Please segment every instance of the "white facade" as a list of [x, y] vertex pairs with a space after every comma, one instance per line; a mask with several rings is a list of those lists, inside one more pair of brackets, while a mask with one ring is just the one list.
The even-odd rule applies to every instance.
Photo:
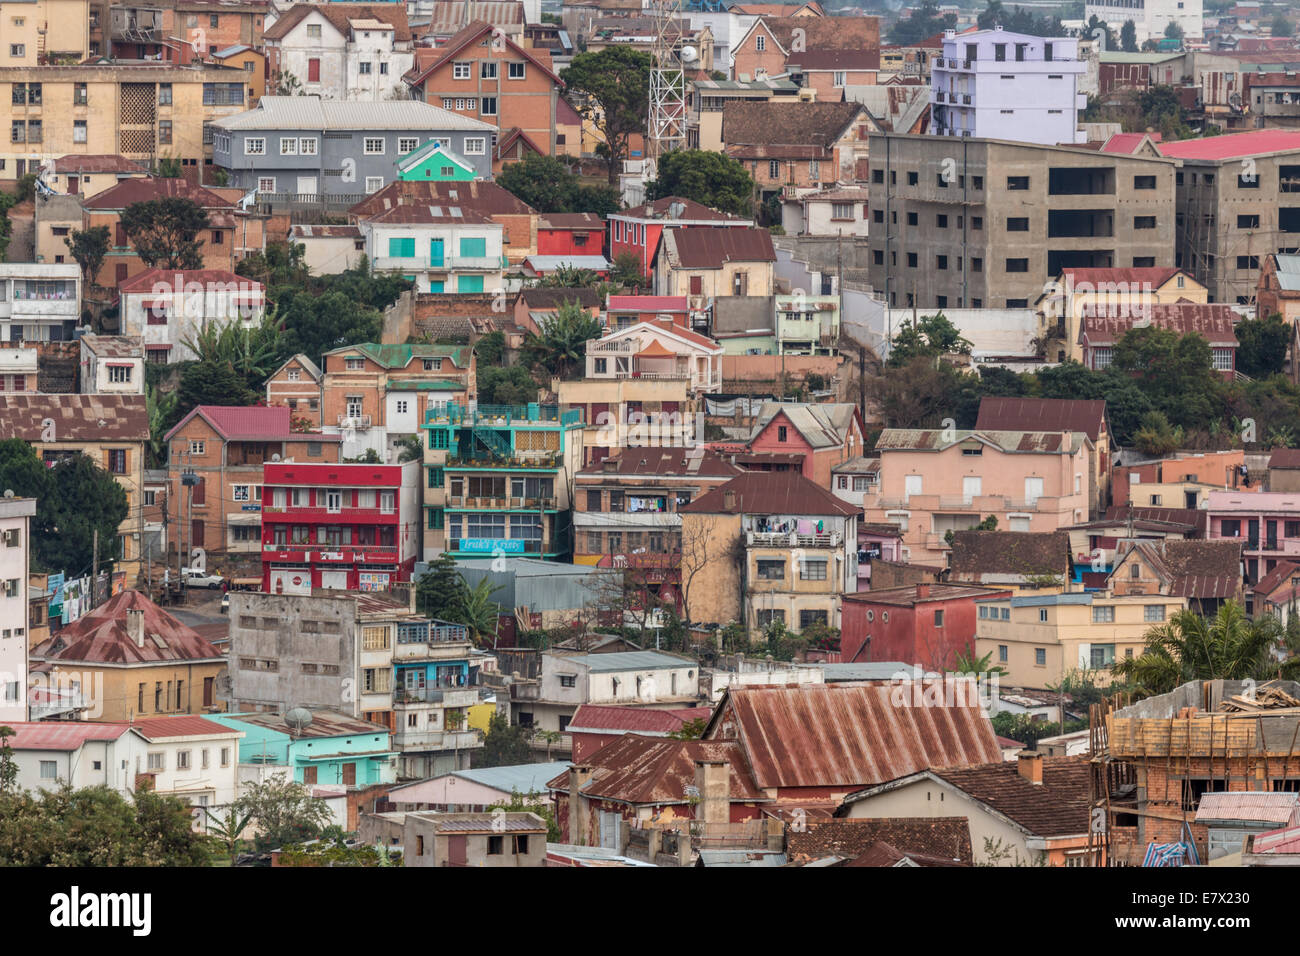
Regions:
[[694, 333], [687, 334], [669, 322], [657, 323], [641, 322], [586, 343], [586, 379], [592, 380], [627, 379], [632, 378], [686, 380], [691, 391], [719, 392], [722, 384], [721, 371], [723, 348], [715, 343], [703, 344]]
[[265, 41], [269, 51], [278, 51], [280, 72], [290, 74], [298, 80], [304, 93], [332, 100], [376, 101], [410, 98], [400, 78], [413, 67], [414, 57], [409, 40], [396, 42], [392, 25], [375, 20], [350, 20], [347, 35], [343, 34], [322, 14], [313, 12], [293, 27], [283, 38]]
[[[132, 345], [117, 337], [83, 336], [80, 340], [80, 392], [90, 394], [146, 394], [143, 346], [139, 343]], [[97, 341], [109, 343], [122, 343], [122, 347], [98, 348]]]
[[29, 498], [0, 498], [0, 724], [10, 721], [23, 721], [27, 720], [28, 646], [28, 589], [30, 520], [36, 509], [36, 500]]
[[1136, 28], [1136, 38], [1139, 45], [1149, 39], [1159, 40], [1164, 38], [1166, 28], [1171, 21], [1182, 27], [1186, 39], [1198, 39], [1204, 37], [1203, 22], [1203, 0], [1100, 0], [1088, 0], [1085, 6], [1084, 21], [1089, 21], [1094, 15], [1106, 22], [1118, 34], [1126, 20], [1133, 20]]
[[782, 196], [782, 224], [785, 234], [791, 236], [838, 236], [866, 238], [868, 234], [869, 220], [866, 189], [861, 197], [840, 196], [809, 190], [800, 196]]
[[151, 722], [145, 721], [146, 746], [133, 754], [133, 774], [149, 774], [153, 776], [153, 787], [156, 792], [175, 796], [190, 803], [195, 809], [195, 829], [206, 831], [209, 822], [202, 807], [217, 813], [234, 802], [238, 795], [238, 742], [244, 732], [220, 727], [220, 733], [161, 736], [148, 729]]
[[27, 391], [26, 385], [31, 382], [31, 377], [39, 374], [39, 362], [36, 348], [0, 348], [0, 391]]
[[503, 229], [499, 223], [437, 222], [382, 222], [369, 220], [359, 223], [372, 269], [377, 272], [395, 272], [415, 278], [417, 293], [493, 292], [502, 288], [503, 252]]
[[231, 283], [211, 282], [204, 285], [164, 282], [165, 290], [145, 289], [121, 293], [121, 334], [142, 337], [145, 350], [168, 348], [167, 361], [172, 362], [193, 360], [198, 357], [184, 343], [208, 323], [216, 322], [222, 325], [239, 320], [248, 328], [260, 323], [265, 312], [264, 290], [259, 282], [233, 277]]
[[83, 741], [70, 750], [26, 749], [20, 744], [14, 746], [14, 761], [18, 770], [16, 785], [21, 789], [33, 792], [56, 789], [66, 783], [76, 789], [103, 785], [127, 797], [134, 789], [136, 761], [145, 754], [147, 742], [135, 732], [123, 726], [116, 739], [91, 739]]
[[67, 341], [73, 338], [72, 331], [80, 320], [81, 310], [82, 278], [80, 267], [75, 264], [53, 263], [0, 263], [0, 339], [11, 344], [26, 341]]
[[933, 61], [931, 90], [932, 130], [935, 135], [966, 136], [1050, 145], [1084, 143], [1087, 138], [1078, 125], [1079, 111], [1087, 108], [1087, 99], [1079, 88], [1088, 65], [1078, 57], [1078, 40], [1073, 38], [1042, 38], [994, 29], [958, 35], [951, 31], [945, 32], [943, 55]]

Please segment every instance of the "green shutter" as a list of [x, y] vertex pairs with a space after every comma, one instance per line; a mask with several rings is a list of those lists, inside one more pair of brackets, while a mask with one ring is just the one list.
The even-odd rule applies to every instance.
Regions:
[[460, 256], [465, 257], [486, 257], [486, 238], [482, 237], [473, 238], [469, 237], [462, 237], [460, 240]]
[[415, 254], [415, 241], [413, 237], [407, 238], [391, 237], [389, 240], [389, 256], [397, 258], [413, 258]]
[[430, 293], [444, 293], [444, 280], [430, 280]]
[[457, 293], [482, 293], [484, 290], [484, 277], [481, 275], [474, 275], [470, 276], [462, 275], [457, 277]]

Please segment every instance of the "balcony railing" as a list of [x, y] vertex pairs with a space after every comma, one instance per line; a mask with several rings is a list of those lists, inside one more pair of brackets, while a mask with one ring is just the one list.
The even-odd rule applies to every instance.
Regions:
[[758, 532], [748, 531], [746, 538], [747, 547], [765, 547], [837, 548], [844, 542], [841, 532], [831, 532], [810, 534]]
[[372, 424], [372, 417], [369, 415], [339, 415], [337, 418], [339, 428], [369, 429]]
[[482, 404], [472, 407], [458, 403], [448, 403], [430, 407], [426, 413], [425, 424], [444, 424], [477, 426], [488, 428], [506, 428], [511, 426], [549, 423], [563, 425], [580, 424], [581, 412], [577, 409], [563, 411], [559, 405], [534, 403], [526, 405], [490, 405]]
[[432, 270], [493, 271], [503, 268], [505, 263], [502, 257], [486, 256], [446, 256], [433, 258], [429, 257], [377, 256], [374, 261], [374, 268], [381, 270]]
[[439, 684], [418, 688], [399, 687], [393, 691], [393, 703], [398, 704], [423, 703], [440, 703], [447, 707], [462, 707], [478, 703], [478, 695], [476, 690], [466, 688], [462, 685]]
[[611, 377], [618, 379], [640, 379], [670, 381], [690, 381], [694, 377], [690, 371], [657, 372], [636, 370], [616, 370]]
[[612, 353], [623, 354], [630, 354], [639, 351], [639, 342], [631, 339], [620, 339], [611, 341], [599, 340], [592, 340], [587, 343], [587, 354], [593, 353], [608, 354]]
[[400, 728], [393, 733], [393, 743], [400, 750], [406, 751], [427, 750], [463, 750], [481, 747], [484, 743], [475, 731], [447, 731], [427, 730], [417, 731]]
[[445, 506], [450, 509], [473, 509], [498, 511], [523, 509], [532, 511], [543, 510], [553, 511], [559, 508], [557, 497], [492, 497], [461, 495], [457, 496], [447, 495]]

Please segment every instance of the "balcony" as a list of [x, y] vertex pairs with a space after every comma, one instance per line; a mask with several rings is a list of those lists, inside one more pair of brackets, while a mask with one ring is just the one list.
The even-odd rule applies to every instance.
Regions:
[[369, 430], [372, 426], [372, 417], [369, 415], [337, 415], [338, 428], [350, 428], [360, 430]]
[[526, 405], [492, 405], [480, 404], [474, 407], [458, 403], [449, 403], [428, 408], [424, 424], [446, 424], [501, 428], [542, 424], [571, 425], [581, 423], [581, 412], [577, 409], [562, 411], [559, 405], [533, 403]]
[[611, 341], [599, 340], [588, 341], [586, 350], [588, 354], [632, 354], [639, 350], [639, 343], [631, 339], [620, 339]]
[[527, 681], [516, 681], [509, 684], [511, 701], [536, 701], [540, 699], [540, 682], [533, 680]]
[[559, 509], [558, 499], [554, 496], [541, 498], [454, 496], [448, 495], [445, 508], [453, 510], [479, 510], [502, 511], [510, 510], [547, 511], [555, 511]]
[[497, 256], [455, 256], [429, 257], [377, 256], [374, 261], [376, 270], [464, 271], [495, 271], [504, 267], [503, 257]]
[[479, 702], [477, 690], [460, 686], [429, 686], [420, 688], [411, 688], [399, 687], [393, 691], [393, 705], [437, 704], [445, 708], [457, 708], [473, 706]]
[[841, 547], [844, 537], [838, 532], [832, 532], [813, 534], [783, 533], [769, 533], [749, 531], [746, 534], [746, 547], [798, 548], [818, 548], [827, 549]]
[[413, 730], [399, 727], [392, 735], [393, 744], [398, 749], [404, 751], [439, 750], [466, 750], [480, 747], [484, 744], [476, 731]]

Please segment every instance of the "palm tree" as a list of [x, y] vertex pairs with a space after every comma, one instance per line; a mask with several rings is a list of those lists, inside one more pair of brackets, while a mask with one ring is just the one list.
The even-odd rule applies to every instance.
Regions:
[[261, 384], [277, 367], [282, 357], [283, 328], [274, 306], [267, 309], [258, 324], [246, 325], [237, 318], [225, 323], [207, 322], [196, 331], [182, 338], [182, 343], [194, 353], [199, 361], [217, 364], [228, 364], [254, 387]]
[[146, 386], [146, 407], [149, 420], [150, 438], [148, 449], [153, 466], [165, 467], [168, 455], [167, 444], [164, 437], [178, 403], [178, 392], [163, 392], [156, 386]]
[[423, 456], [423, 451], [418, 437], [413, 436], [396, 440], [395, 445], [401, 448], [398, 458], [399, 463], [422, 460]]
[[487, 635], [496, 636], [500, 604], [492, 600], [492, 595], [503, 588], [503, 585], [493, 586], [487, 578], [483, 578], [472, 588], [466, 587], [458, 623], [463, 624], [472, 634], [477, 644], [483, 644]]
[[546, 744], [546, 761], [550, 763], [552, 750], [554, 745], [562, 740], [562, 733], [558, 731], [538, 730], [534, 732], [535, 739], [538, 739]]
[[946, 669], [949, 673], [982, 675], [989, 674], [1005, 675], [1008, 671], [1000, 665], [992, 665], [992, 652], [987, 653], [981, 657], [976, 658], [973, 646], [969, 646], [956, 657], [952, 666]]
[[540, 278], [537, 282], [538, 287], [551, 288], [593, 288], [602, 282], [597, 273], [593, 270], [570, 266], [562, 265], [550, 273]]
[[210, 810], [204, 809], [208, 818], [210, 834], [218, 840], [226, 844], [230, 857], [231, 865], [234, 866], [238, 855], [238, 848], [242, 835], [252, 818], [252, 813], [246, 810], [241, 814], [233, 804], [227, 808], [224, 819], [215, 815]]
[[1285, 649], [1285, 630], [1276, 616], [1262, 616], [1253, 620], [1246, 617], [1240, 602], [1226, 601], [1211, 620], [1189, 610], [1179, 611], [1166, 624], [1151, 628], [1145, 636], [1146, 646], [1141, 655], [1115, 662], [1112, 671], [1152, 695], [1166, 693], [1189, 681], [1215, 679], [1244, 680], [1267, 680], [1280, 677], [1292, 677], [1300, 673], [1300, 658], [1291, 657], [1279, 663], [1273, 653]]
[[566, 380], [574, 371], [585, 367], [587, 342], [603, 333], [599, 320], [576, 303], [566, 302], [551, 316], [542, 320], [539, 334], [530, 334], [522, 348], [524, 364], [549, 371]]

